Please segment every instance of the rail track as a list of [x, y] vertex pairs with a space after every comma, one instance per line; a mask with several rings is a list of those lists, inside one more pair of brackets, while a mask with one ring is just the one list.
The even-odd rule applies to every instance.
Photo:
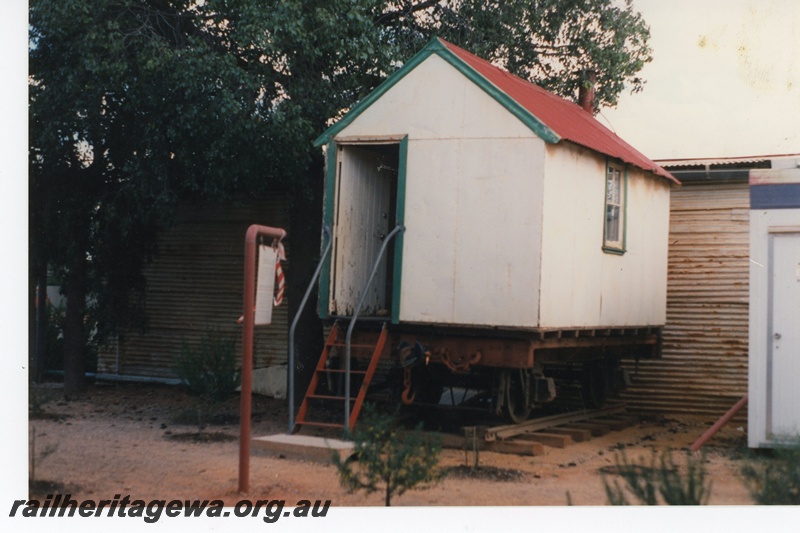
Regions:
[[490, 427], [470, 426], [463, 428], [463, 436], [450, 434], [444, 437], [443, 446], [478, 451], [489, 451], [522, 455], [542, 455], [547, 447], [563, 448], [575, 442], [583, 442], [595, 437], [626, 428], [638, 422], [638, 417], [628, 414], [623, 403], [614, 403], [601, 408], [577, 411], [539, 417], [517, 424]]

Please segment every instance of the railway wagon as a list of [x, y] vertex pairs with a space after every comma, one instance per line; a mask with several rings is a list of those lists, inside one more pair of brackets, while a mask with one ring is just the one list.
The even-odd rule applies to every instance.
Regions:
[[670, 188], [679, 181], [595, 120], [591, 90], [582, 93], [578, 104], [556, 96], [446, 41], [435, 39], [315, 140], [326, 155], [323, 252], [319, 272], [319, 316], [335, 323], [297, 418], [297, 425], [312, 424], [313, 402], [334, 401], [331, 375], [340, 375], [338, 390], [344, 398], [344, 425], [352, 427], [379, 361], [392, 367], [388, 373], [403, 403], [436, 403], [446, 385], [485, 390], [498, 413], [515, 422], [526, 418], [534, 407], [555, 399], [561, 379], [577, 380], [588, 403], [598, 405], [625, 382], [619, 358], [658, 356], [666, 310], [667, 250]]

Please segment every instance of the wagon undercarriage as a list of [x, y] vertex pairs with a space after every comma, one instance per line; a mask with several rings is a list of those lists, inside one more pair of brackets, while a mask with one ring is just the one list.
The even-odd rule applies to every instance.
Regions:
[[[392, 390], [402, 389], [399, 396], [400, 401], [407, 404], [418, 402], [436, 404], [456, 401], [455, 387], [467, 398], [483, 397], [491, 410], [512, 422], [522, 422], [535, 409], [556, 399], [560, 389], [567, 384], [578, 385], [583, 402], [588, 407], [598, 407], [626, 386], [628, 379], [620, 364], [622, 358], [657, 357], [660, 349], [660, 331], [656, 328], [592, 329], [502, 333], [498, 332], [461, 334], [440, 331], [425, 332], [426, 327], [407, 328], [391, 331], [380, 357], [388, 365], [387, 382]], [[357, 343], [369, 345], [375, 333], [364, 331], [354, 336]], [[476, 394], [470, 396], [465, 392], [470, 390]]]
[[[513, 423], [524, 422], [534, 410], [561, 397], [563, 391], [576, 392], [584, 408], [598, 408], [626, 386], [629, 378], [620, 365], [621, 358], [658, 357], [660, 349], [660, 330], [652, 327], [545, 331], [512, 331], [508, 332], [472, 330], [463, 331], [418, 325], [384, 325], [378, 330], [378, 322], [360, 324], [351, 337], [350, 383], [346, 385], [345, 374], [346, 345], [341, 341], [338, 322], [331, 330], [326, 355], [318, 368], [319, 378], [309, 390], [313, 400], [344, 399], [349, 386], [349, 400], [359, 406], [369, 396], [396, 404], [477, 408], [496, 414]], [[366, 378], [369, 383], [361, 394], [362, 384]]]

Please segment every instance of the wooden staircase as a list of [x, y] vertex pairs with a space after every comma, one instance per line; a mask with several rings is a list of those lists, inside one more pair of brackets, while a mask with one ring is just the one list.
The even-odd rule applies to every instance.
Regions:
[[[309, 411], [321, 410], [332, 405], [341, 407], [341, 415], [343, 420], [345, 409], [349, 409], [349, 422], [347, 430], [353, 431], [360, 412], [370, 383], [373, 377], [388, 335], [386, 323], [383, 327], [375, 345], [350, 345], [351, 351], [360, 351], [371, 350], [371, 356], [366, 370], [350, 368], [351, 386], [355, 384], [358, 388], [357, 394], [348, 396], [339, 384], [346, 379], [347, 370], [343, 368], [329, 368], [328, 364], [335, 349], [341, 356], [342, 363], [345, 357], [346, 343], [340, 339], [340, 330], [338, 320], [333, 326], [330, 332], [304, 398], [301, 404], [293, 430], [295, 433], [302, 426], [312, 426], [326, 428], [346, 428], [344, 423], [308, 419]], [[341, 379], [335, 380], [337, 391], [325, 390], [324, 383], [330, 385], [330, 377], [338, 375]], [[353, 407], [345, 405], [349, 402]]]

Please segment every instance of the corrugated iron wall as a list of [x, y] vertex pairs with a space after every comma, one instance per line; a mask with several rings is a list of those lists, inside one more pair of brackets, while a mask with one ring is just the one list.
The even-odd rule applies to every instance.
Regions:
[[[707, 414], [716, 418], [722, 415], [747, 392], [749, 256], [749, 196], [747, 179], [710, 182], [688, 181], [672, 191], [669, 240], [667, 314], [662, 358], [627, 365], [634, 376], [634, 385], [624, 395], [631, 409], [668, 414]], [[737, 416], [741, 420], [747, 419], [744, 410]]]
[[[241, 326], [235, 322], [242, 313], [245, 232], [252, 223], [287, 229], [286, 250], [289, 259], [291, 234], [289, 230], [288, 199], [284, 194], [270, 197], [222, 204], [208, 203], [179, 206], [175, 226], [162, 234], [159, 243], [159, 254], [146, 271], [148, 283], [146, 304], [149, 326], [145, 335], [135, 331], [121, 332], [119, 346], [110, 346], [99, 356], [98, 373], [171, 378], [176, 377], [175, 362], [184, 339], [191, 345], [201, 342], [209, 329], [234, 336], [237, 354], [241, 353]], [[256, 328], [254, 363], [257, 368], [285, 362], [287, 357], [288, 299], [273, 311], [273, 324]], [[287, 277], [291, 275], [288, 259], [284, 266]]]

